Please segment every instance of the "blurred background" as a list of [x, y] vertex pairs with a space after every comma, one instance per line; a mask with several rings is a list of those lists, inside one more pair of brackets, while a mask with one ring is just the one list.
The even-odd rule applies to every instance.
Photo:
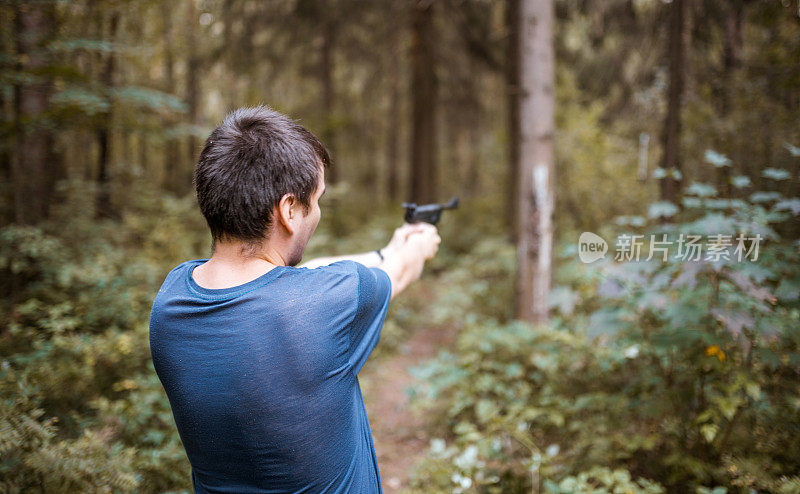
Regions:
[[[442, 202], [458, 194], [462, 207], [445, 213], [439, 225], [443, 246], [421, 279], [391, 306], [379, 345], [360, 375], [386, 492], [551, 492], [800, 493], [800, 184], [800, 3], [794, 0], [111, 0], [0, 1], [0, 458], [1, 492], [191, 492], [190, 468], [149, 356], [149, 307], [168, 270], [185, 260], [209, 257], [210, 237], [193, 195], [191, 172], [207, 135], [232, 108], [263, 103], [289, 115], [320, 137], [334, 156], [320, 224], [305, 257], [361, 252], [384, 246], [403, 218], [402, 201]], [[578, 236], [587, 230], [607, 241], [608, 252], [595, 262], [581, 262]], [[693, 260], [679, 257], [681, 235], [698, 235], [705, 250]], [[626, 257], [621, 235], [642, 235], [641, 258]], [[669, 256], [650, 255], [657, 240], [670, 242]], [[747, 238], [745, 258], [735, 253], [739, 234]]]

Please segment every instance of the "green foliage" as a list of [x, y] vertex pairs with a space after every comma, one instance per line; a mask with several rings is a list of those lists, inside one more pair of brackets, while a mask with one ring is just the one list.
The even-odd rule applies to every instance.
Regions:
[[[0, 229], [0, 273], [4, 295], [0, 311], [0, 407], [0, 479], [0, 491], [25, 492], [44, 489], [48, 492], [161, 492], [190, 490], [189, 466], [167, 399], [150, 361], [147, 318], [152, 298], [166, 273], [180, 260], [207, 257], [210, 237], [193, 197], [174, 198], [137, 181], [126, 190], [128, 206], [120, 221], [96, 221], [87, 203], [93, 199], [92, 187], [78, 180], [62, 183], [63, 203], [53, 209], [51, 221], [37, 228], [12, 225]], [[402, 222], [402, 209], [374, 215], [365, 227], [340, 209], [341, 218], [325, 217], [305, 257], [364, 251], [364, 245], [384, 245]], [[418, 287], [392, 304], [374, 360], [395, 349], [412, 331], [431, 324], [435, 314], [441, 326], [459, 320], [457, 312], [444, 312], [427, 299], [437, 281], [427, 274]], [[454, 283], [469, 279], [469, 266], [493, 249], [491, 239], [473, 254], [461, 257], [443, 248], [445, 259], [461, 259], [452, 273]], [[509, 276], [510, 262], [494, 275], [501, 282]], [[471, 292], [485, 292], [487, 288], [475, 279]], [[345, 231], [334, 235], [332, 225]]]
[[[609, 258], [589, 265], [578, 263], [576, 246], [565, 247], [551, 304], [557, 310], [551, 327], [498, 321], [496, 314], [471, 313], [454, 349], [415, 370], [421, 384], [412, 391], [418, 405], [433, 412], [434, 433], [448, 439], [433, 444], [427, 460], [418, 467], [414, 487], [433, 491], [524, 492], [535, 482], [541, 492], [732, 492], [790, 492], [796, 485], [800, 450], [791, 431], [800, 430], [800, 395], [795, 384], [800, 373], [800, 272], [800, 258], [795, 241], [779, 236], [793, 218], [792, 199], [775, 192], [758, 201], [719, 199], [714, 188], [697, 183], [686, 192], [682, 211], [672, 210], [672, 223], [621, 223], [646, 238], [677, 240], [679, 234], [700, 234], [708, 242], [718, 234], [731, 235], [732, 245], [719, 257], [706, 250], [696, 263], [673, 258], [618, 262]], [[762, 236], [758, 252], [740, 260], [735, 252], [739, 232], [749, 237]], [[463, 302], [459, 307], [475, 306], [478, 297]], [[775, 172], [771, 178], [781, 180], [784, 174]], [[494, 270], [504, 262], [497, 258]]]
[[567, 477], [557, 484], [551, 481], [544, 482], [545, 492], [555, 494], [591, 493], [602, 494], [628, 493], [633, 494], [657, 494], [665, 492], [661, 486], [645, 479], [632, 480], [629, 471], [621, 469], [613, 470], [601, 467], [595, 467], [587, 472], [582, 472], [575, 476]]
[[0, 462], [1, 490], [11, 492], [115, 492], [183, 490], [189, 488], [189, 467], [167, 400], [150, 362], [147, 316], [155, 291], [176, 258], [195, 258], [206, 238], [199, 222], [186, 221], [194, 204], [169, 198], [156, 199], [143, 190], [136, 190], [139, 200], [121, 223], [96, 221], [82, 214], [79, 183], [64, 191], [70, 198], [55, 214], [53, 223], [38, 228], [11, 226], [0, 229], [0, 270], [6, 295], [1, 309], [0, 354], [4, 356], [0, 364]]
[[[42, 419], [44, 412], [41, 408], [35, 408], [29, 390], [19, 387], [17, 395], [11, 398], [4, 396], [0, 404], [0, 448], [3, 460], [0, 464], [0, 488], [5, 492], [89, 492], [132, 491], [138, 483], [138, 476], [134, 474], [131, 464], [136, 451], [119, 443], [109, 444], [107, 437], [109, 431], [85, 429], [77, 439], [56, 439], [55, 418]], [[8, 383], [4, 382], [3, 395], [7, 389]]]
[[[556, 193], [558, 215], [554, 218], [561, 230], [597, 230], [612, 217], [635, 209], [653, 195], [653, 189], [639, 182], [635, 169], [636, 150], [633, 139], [625, 138], [626, 129], [618, 125], [605, 125], [603, 121], [604, 103], [600, 100], [585, 102], [585, 95], [577, 84], [576, 76], [567, 66], [559, 66], [557, 73], [557, 116], [556, 153], [558, 157]], [[610, 193], [597, 194], [598, 190]]]
[[[680, 204], [659, 201], [634, 214], [657, 193], [655, 180], [671, 172], [656, 167], [667, 78], [663, 65], [664, 1], [557, 2], [557, 232], [590, 229], [608, 238], [619, 230], [674, 238], [681, 233], [763, 235], [758, 261], [610, 263], [579, 264], [573, 246], [564, 247], [550, 301], [556, 315], [550, 328], [513, 323], [515, 248], [503, 240], [502, 199], [507, 194], [504, 119], [497, 97], [509, 89], [495, 58], [508, 34], [500, 2], [442, 2], [437, 9], [457, 22], [438, 23], [442, 130], [440, 193], [471, 190], [459, 211], [448, 212], [441, 226], [443, 248], [415, 288], [392, 304], [374, 360], [395, 349], [412, 330], [459, 329], [457, 346], [416, 371], [424, 384], [412, 393], [428, 409], [436, 439], [412, 486], [424, 492], [523, 492], [538, 484], [540, 492], [800, 492], [798, 324], [799, 320], [797, 156], [798, 39], [795, 6], [787, 2], [745, 2], [738, 67], [723, 68], [725, 29], [733, 24], [721, 2], [693, 2], [689, 13], [692, 27], [681, 141], [686, 189]], [[331, 202], [306, 257], [357, 252], [385, 242], [403, 214], [398, 205], [376, 212], [385, 199], [378, 186], [405, 153], [392, 150], [392, 139], [412, 134], [406, 122], [391, 117], [407, 111], [406, 75], [398, 62], [410, 39], [395, 27], [407, 13], [386, 1], [295, 15], [308, 2], [47, 2], [56, 6], [58, 30], [42, 52], [48, 64], [32, 70], [18, 53], [14, 4], [3, 4], [0, 91], [2, 98], [2, 216], [11, 218], [16, 132], [41, 126], [53, 132], [55, 157], [67, 172], [49, 221], [37, 227], [3, 226], [0, 235], [0, 492], [153, 492], [189, 490], [188, 464], [165, 397], [148, 358], [147, 315], [152, 297], [168, 269], [182, 260], [207, 256], [209, 237], [192, 197], [176, 198], [162, 192], [176, 168], [186, 176], [206, 130], [230, 107], [265, 102], [302, 120], [333, 146], [340, 180], [326, 195]], [[95, 185], [73, 177], [97, 177], [98, 130], [108, 131], [111, 198], [120, 211], [119, 222], [94, 220]], [[320, 104], [319, 43], [309, 43], [328, 21], [336, 33], [331, 66], [332, 104]], [[44, 81], [53, 89], [47, 111], [32, 117], [16, 112], [14, 88]], [[637, 150], [637, 136], [652, 143]], [[725, 142], [725, 154], [710, 149]]]

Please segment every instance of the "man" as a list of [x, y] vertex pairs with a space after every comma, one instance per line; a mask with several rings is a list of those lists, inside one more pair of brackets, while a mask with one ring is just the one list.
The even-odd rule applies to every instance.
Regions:
[[390, 300], [420, 276], [425, 261], [436, 254], [440, 239], [433, 225], [404, 225], [396, 230], [389, 244], [378, 251], [320, 260], [296, 268], [321, 216], [318, 201], [325, 191], [324, 170], [329, 164], [329, 155], [315, 136], [290, 119], [265, 107], [238, 109], [210, 134], [193, 175], [199, 204], [212, 233], [212, 258], [183, 262], [168, 274], [153, 303], [150, 325], [151, 351], [155, 369], [168, 395], [175, 421], [192, 467], [194, 492], [277, 493], [291, 492], [382, 493], [373, 443], [357, 375], [377, 343]]

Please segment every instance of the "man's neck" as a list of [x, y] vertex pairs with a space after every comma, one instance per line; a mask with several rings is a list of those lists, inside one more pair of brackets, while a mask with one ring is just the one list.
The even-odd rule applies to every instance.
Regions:
[[237, 265], [260, 264], [266, 262], [275, 266], [279, 265], [285, 266], [286, 262], [280, 250], [269, 243], [257, 244], [253, 244], [242, 242], [217, 242], [214, 247], [211, 259], [217, 263], [231, 265]]
[[211, 259], [205, 263], [195, 268], [192, 274], [193, 279], [202, 287], [214, 289], [219, 288], [228, 288], [240, 285], [253, 280], [268, 272], [277, 266], [286, 266], [285, 261], [279, 252], [267, 245], [259, 250], [255, 249], [250, 245], [240, 242], [216, 243]]

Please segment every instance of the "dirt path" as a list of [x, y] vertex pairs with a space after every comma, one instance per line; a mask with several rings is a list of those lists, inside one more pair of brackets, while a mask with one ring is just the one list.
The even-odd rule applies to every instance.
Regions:
[[409, 368], [435, 356], [440, 350], [449, 347], [454, 339], [454, 330], [420, 328], [406, 342], [400, 345], [396, 353], [366, 364], [359, 376], [377, 455], [383, 488], [386, 493], [397, 493], [407, 487], [411, 469], [416, 461], [422, 458], [429, 447], [429, 440], [427, 436], [425, 418], [411, 412], [405, 390], [417, 380], [409, 373]]

